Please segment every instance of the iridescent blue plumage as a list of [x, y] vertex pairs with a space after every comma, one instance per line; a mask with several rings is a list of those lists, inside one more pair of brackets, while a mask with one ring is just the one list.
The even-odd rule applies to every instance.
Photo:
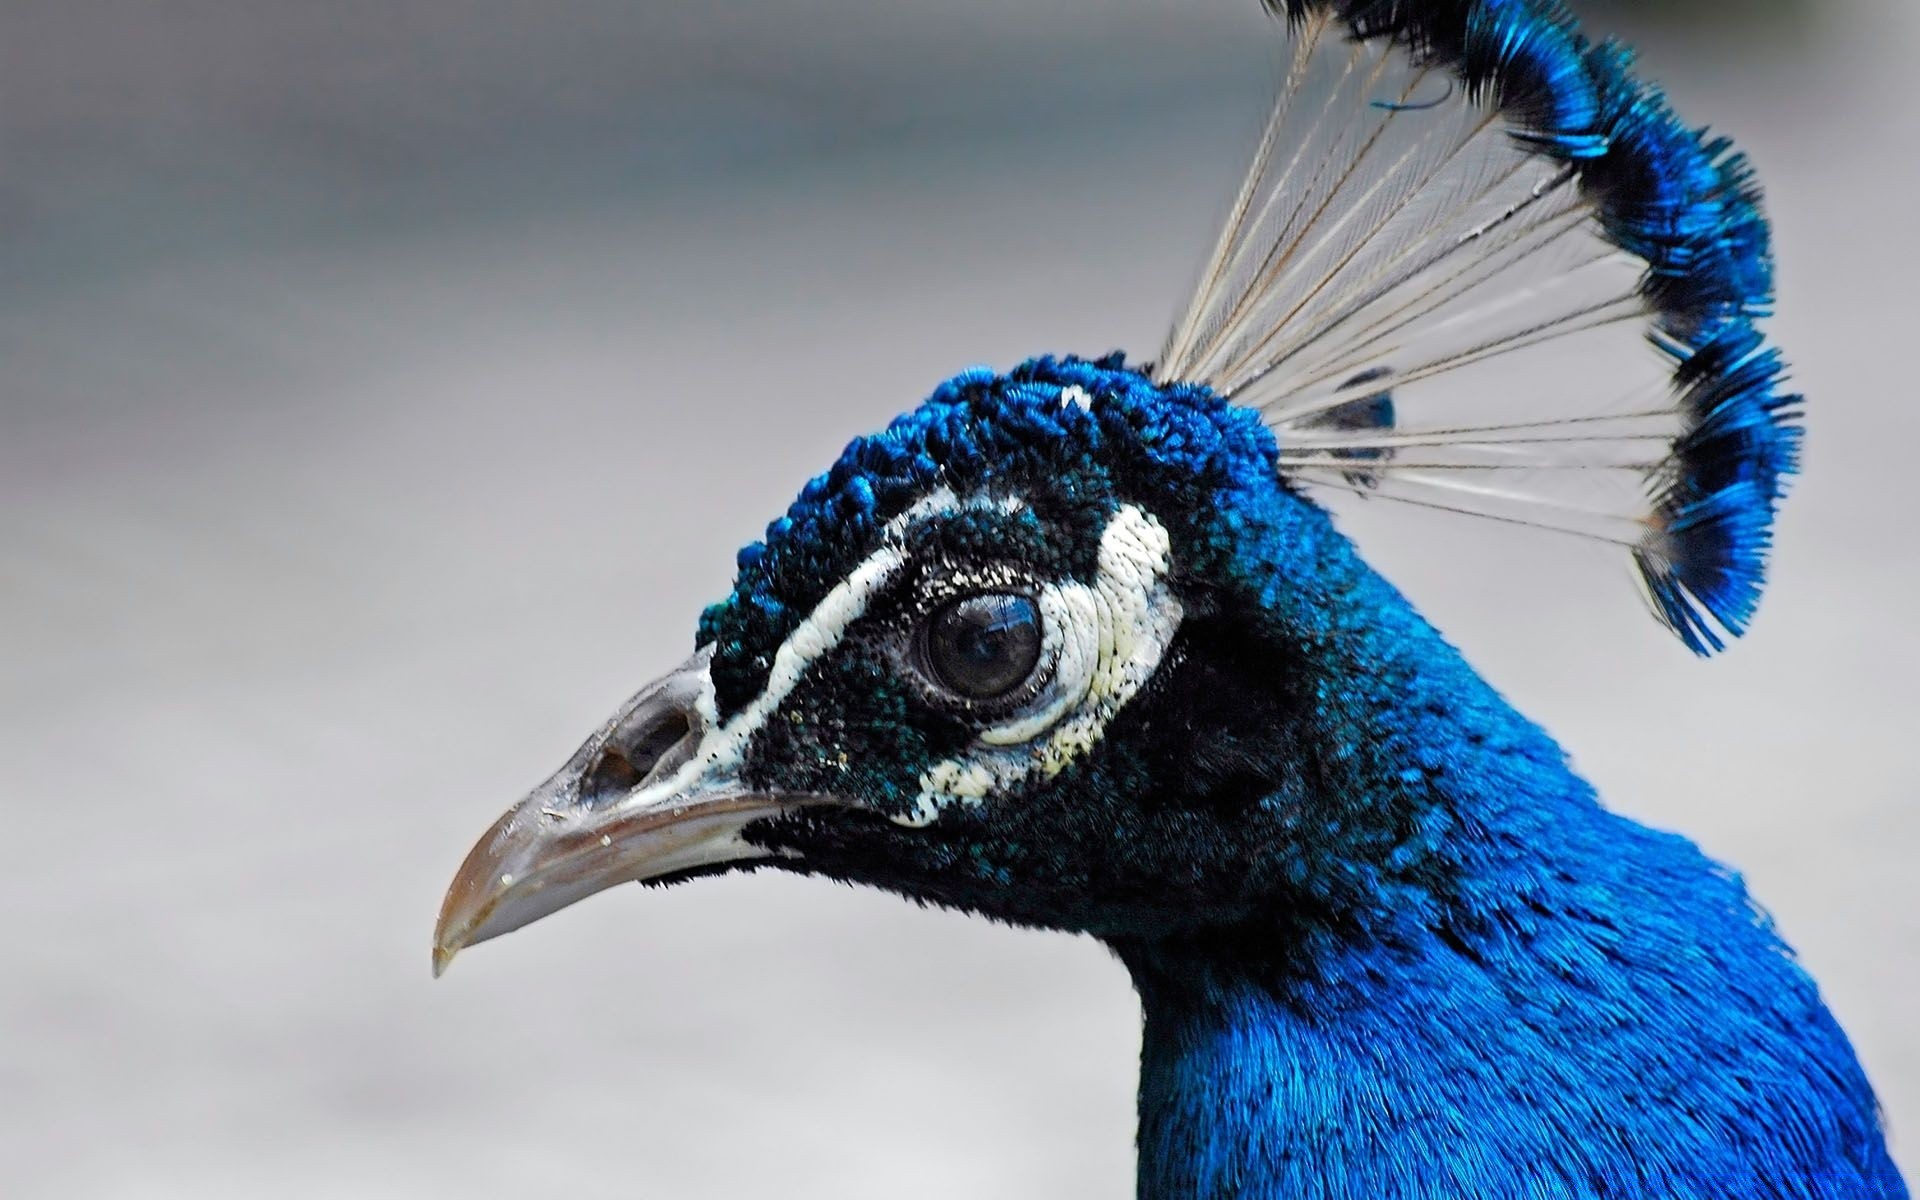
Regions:
[[[740, 557], [732, 592], [701, 617], [693, 660], [630, 703], [476, 849], [448, 897], [440, 951], [499, 934], [618, 880], [670, 881], [750, 865], [846, 879], [1011, 922], [1096, 936], [1131, 970], [1145, 1010], [1140, 1099], [1140, 1197], [1260, 1200], [1905, 1200], [1868, 1082], [1816, 989], [1734, 874], [1685, 841], [1607, 812], [1548, 735], [1513, 709], [1352, 547], [1308, 489], [1327, 487], [1546, 525], [1631, 549], [1662, 621], [1700, 653], [1745, 630], [1760, 594], [1775, 509], [1799, 456], [1798, 406], [1759, 327], [1773, 300], [1767, 230], [1747, 164], [1725, 143], [1683, 126], [1616, 47], [1591, 45], [1548, 0], [1283, 0], [1298, 46], [1282, 97], [1198, 294], [1155, 366], [1053, 357], [955, 376], [881, 432], [855, 440]], [[1536, 359], [1520, 420], [1454, 415], [1489, 387], [1435, 388], [1459, 371], [1566, 337], [1621, 327], [1658, 382], [1617, 407], [1550, 409], [1596, 370]], [[1563, 504], [1555, 491], [1460, 483], [1451, 472], [1572, 481], [1626, 475], [1629, 509]], [[1631, 374], [1613, 344], [1596, 369]]]

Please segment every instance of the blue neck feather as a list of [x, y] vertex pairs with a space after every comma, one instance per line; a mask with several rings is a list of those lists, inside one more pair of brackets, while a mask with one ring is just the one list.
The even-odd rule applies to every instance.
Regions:
[[1775, 1197], [1892, 1200], [1908, 1195], [1883, 1146], [1874, 1099], [1841, 1029], [1737, 878], [1686, 841], [1606, 812], [1548, 736], [1510, 708], [1334, 533], [1319, 548], [1346, 601], [1325, 608], [1346, 677], [1319, 689], [1327, 709], [1318, 719], [1345, 728], [1350, 774], [1327, 785], [1425, 809], [1397, 865], [1430, 856], [1448, 882], [1423, 890], [1417, 869], [1356, 878], [1340, 918], [1276, 918], [1194, 935], [1113, 943], [1133, 974], [1146, 1012], [1140, 1103], [1140, 1196], [1145, 1200], [1220, 1196], [1336, 1200]]

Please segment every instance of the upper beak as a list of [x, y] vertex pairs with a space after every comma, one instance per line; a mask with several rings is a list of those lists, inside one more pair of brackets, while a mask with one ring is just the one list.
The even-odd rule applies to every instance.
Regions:
[[807, 803], [810, 798], [773, 796], [747, 789], [738, 776], [737, 749], [716, 722], [707, 648], [633, 697], [553, 776], [495, 822], [460, 865], [443, 902], [434, 934], [433, 969], [437, 978], [460, 949], [517, 929], [617, 883], [653, 878], [693, 868], [770, 857], [738, 836], [745, 825]]

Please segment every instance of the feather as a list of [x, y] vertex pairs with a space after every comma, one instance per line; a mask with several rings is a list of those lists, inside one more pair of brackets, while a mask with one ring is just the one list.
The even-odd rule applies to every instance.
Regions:
[[1774, 509], [1799, 458], [1798, 397], [1777, 394], [1784, 364], [1757, 329], [1772, 298], [1768, 233], [1748, 167], [1726, 142], [1680, 126], [1660, 93], [1632, 78], [1624, 51], [1587, 43], [1552, 0], [1407, 5], [1396, 0], [1269, 0], [1289, 24], [1293, 54], [1249, 172], [1193, 296], [1168, 338], [1154, 374], [1161, 383], [1194, 382], [1261, 412], [1279, 440], [1281, 471], [1300, 484], [1559, 530], [1628, 548], [1657, 617], [1700, 654], [1745, 630], [1762, 591]]

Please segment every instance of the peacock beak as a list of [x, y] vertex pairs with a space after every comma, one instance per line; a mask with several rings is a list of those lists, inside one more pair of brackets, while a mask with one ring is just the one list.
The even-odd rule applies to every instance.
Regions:
[[559, 771], [496, 821], [467, 855], [447, 891], [435, 929], [432, 968], [437, 978], [460, 949], [508, 933], [616, 884], [769, 857], [740, 838], [744, 826], [811, 802], [814, 798], [767, 795], [746, 787], [738, 776], [738, 755], [726, 730], [716, 730], [707, 649], [630, 699]]

